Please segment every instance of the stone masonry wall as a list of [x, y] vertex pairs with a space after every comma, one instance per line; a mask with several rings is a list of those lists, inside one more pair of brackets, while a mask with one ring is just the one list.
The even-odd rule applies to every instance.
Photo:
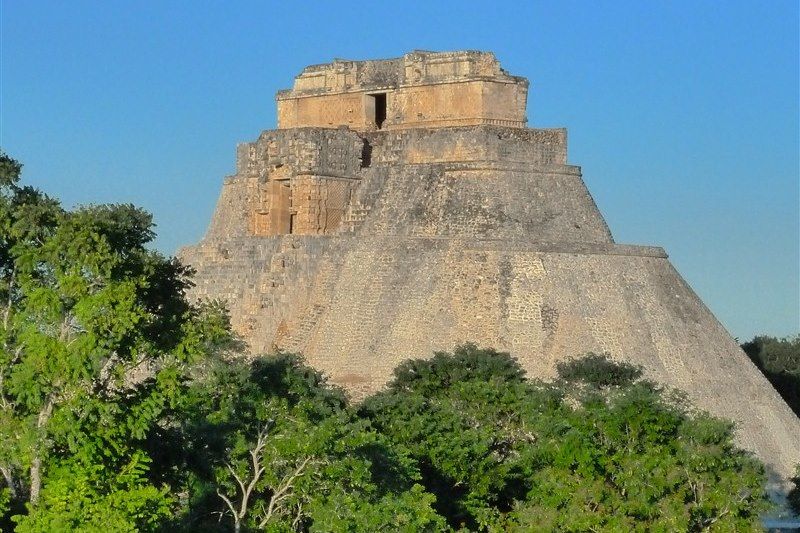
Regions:
[[307, 301], [311, 285], [320, 279], [321, 271], [319, 264], [332, 244], [330, 237], [288, 236], [278, 237], [252, 237], [203, 242], [197, 246], [183, 249], [180, 254], [183, 260], [197, 268], [192, 295], [196, 298], [211, 298], [225, 301], [229, 309], [234, 330], [245, 337], [254, 353], [264, 353], [273, 350], [286, 328], [285, 320]]
[[565, 129], [524, 129], [490, 126], [475, 127], [419, 128], [363, 133], [364, 137], [372, 148], [371, 162], [398, 164], [403, 163], [488, 162], [521, 163], [528, 165], [567, 165], [567, 135]]
[[308, 128], [299, 128], [285, 131], [271, 130], [263, 132], [256, 142], [239, 144], [237, 151], [237, 175], [244, 177], [264, 177], [275, 168], [286, 166], [292, 169], [294, 173], [323, 175], [338, 177], [350, 177], [359, 171], [363, 146], [363, 141], [359, 135], [345, 128], [328, 129]]
[[352, 202], [361, 209], [368, 204], [370, 216], [362, 222], [360, 231], [362, 235], [383, 234], [425, 236], [456, 236], [501, 239], [525, 238], [546, 241], [612, 242], [610, 232], [586, 190], [577, 167], [527, 167], [518, 165], [504, 168], [500, 165], [434, 165], [420, 164], [416, 165], [381, 165], [362, 181]]
[[[491, 124], [520, 128], [525, 126], [528, 82], [525, 78], [507, 75], [493, 54], [475, 51], [439, 53], [417, 51], [396, 59], [377, 61], [358, 61], [336, 60], [328, 64], [307, 67], [295, 80], [293, 89], [279, 92], [277, 96], [278, 129], [346, 126], [359, 131], [383, 129]], [[375, 95], [382, 95], [385, 114], [383, 122], [377, 123]]]

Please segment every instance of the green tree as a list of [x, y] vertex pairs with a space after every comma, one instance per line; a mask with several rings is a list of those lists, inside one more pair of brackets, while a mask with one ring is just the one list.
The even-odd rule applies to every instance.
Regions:
[[524, 496], [526, 489], [523, 461], [519, 451], [532, 436], [522, 423], [523, 412], [519, 409], [529, 397], [532, 404], [550, 405], [549, 413], [556, 414], [559, 402], [558, 391], [545, 387], [537, 388], [525, 381], [523, 369], [507, 354], [466, 345], [456, 349], [453, 354], [438, 352], [431, 359], [407, 361], [398, 367], [387, 391], [366, 399], [360, 413], [397, 444], [408, 449], [419, 464], [425, 486], [437, 497], [436, 508], [455, 527], [463, 526], [473, 530], [496, 522], [501, 512], [510, 510], [515, 500]]
[[189, 272], [185, 267], [146, 248], [153, 236], [151, 215], [129, 205], [88, 206], [67, 212], [54, 200], [32, 188], [18, 185], [22, 165], [0, 152], [0, 468], [13, 512], [25, 512], [16, 517], [17, 531], [47, 531], [101, 528], [123, 531], [154, 528], [170, 511], [174, 498], [165, 486], [158, 486], [150, 480], [151, 459], [146, 450], [147, 437], [169, 411], [179, 408], [189, 369], [217, 346], [229, 341], [225, 318], [215, 306], [191, 307], [184, 297]]
[[751, 340], [741, 345], [745, 352], [796, 414], [800, 417], [800, 335], [780, 339], [767, 336], [757, 336]]
[[800, 464], [797, 464], [795, 472], [795, 476], [791, 480], [794, 486], [790, 491], [788, 495], [788, 501], [789, 505], [792, 510], [796, 515], [800, 516]]
[[417, 482], [419, 475], [412, 460], [348, 410], [344, 393], [326, 384], [319, 373], [305, 366], [298, 357], [286, 353], [258, 359], [251, 364], [231, 362], [208, 369], [205, 379], [194, 384], [192, 403], [180, 434], [175, 436], [185, 453], [180, 470], [188, 473], [182, 480], [190, 499], [184, 513], [173, 527], [194, 531], [225, 529], [287, 531], [434, 531], [443, 529], [444, 523], [431, 506], [434, 500]]
[[667, 393], [649, 382], [638, 379], [642, 370], [595, 355], [560, 366], [564, 378], [552, 384], [525, 380], [521, 369], [509, 355], [468, 345], [458, 348], [453, 355], [437, 354], [431, 361], [419, 360], [402, 364], [387, 390], [366, 400], [361, 413], [398, 445], [408, 449], [419, 463], [425, 487], [437, 497], [436, 508], [447, 517], [451, 527], [491, 531], [510, 530], [529, 531], [648, 530], [682, 531], [719, 530], [758, 530], [758, 514], [767, 507], [763, 468], [754, 458], [732, 445], [732, 425], [689, 409], [680, 395]]

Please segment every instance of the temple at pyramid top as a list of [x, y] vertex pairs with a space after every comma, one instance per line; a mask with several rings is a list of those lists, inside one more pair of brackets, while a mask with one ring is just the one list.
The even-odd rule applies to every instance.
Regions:
[[487, 124], [523, 128], [526, 123], [527, 78], [508, 75], [492, 53], [475, 51], [442, 52], [413, 51], [398, 59], [355, 61], [337, 59], [330, 63], [306, 67], [296, 78], [292, 89], [280, 91], [276, 96], [279, 129], [306, 127], [334, 128], [345, 126], [358, 131], [405, 128], [463, 126]]

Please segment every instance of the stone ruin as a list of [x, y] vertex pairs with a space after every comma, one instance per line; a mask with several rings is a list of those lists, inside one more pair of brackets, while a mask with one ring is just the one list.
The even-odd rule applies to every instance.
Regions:
[[567, 130], [526, 128], [527, 80], [504, 72], [493, 54], [473, 51], [440, 53], [416, 51], [392, 60], [334, 62], [305, 68], [290, 89], [277, 93], [278, 127], [237, 148], [236, 174], [226, 178], [207, 234], [198, 245], [182, 249], [179, 256], [197, 270], [194, 298], [219, 298], [228, 302], [234, 327], [255, 353], [276, 350], [296, 351], [358, 399], [381, 388], [399, 362], [469, 342], [511, 352], [532, 377], [552, 378], [556, 363], [592, 351], [643, 366], [647, 377], [685, 391], [698, 407], [737, 422], [737, 441], [767, 463], [778, 491], [800, 459], [800, 422], [670, 263], [663, 248], [617, 244], [581, 178], [581, 168], [567, 163]]

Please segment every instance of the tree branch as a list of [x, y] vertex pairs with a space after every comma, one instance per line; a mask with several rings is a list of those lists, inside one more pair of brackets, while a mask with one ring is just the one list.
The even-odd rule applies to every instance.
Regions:
[[289, 497], [291, 494], [290, 490], [293, 486], [294, 481], [300, 476], [302, 475], [303, 471], [312, 458], [310, 455], [295, 469], [295, 471], [281, 482], [278, 487], [273, 493], [268, 506], [266, 515], [259, 524], [260, 528], [264, 528], [271, 518], [277, 508], [279, 503]]
[[5, 480], [9, 490], [12, 499], [17, 499], [17, 490], [16, 483], [12, 474], [11, 469], [5, 466], [0, 465], [0, 472]]
[[217, 489], [217, 494], [223, 499], [233, 515], [234, 519], [234, 528], [235, 532], [239, 532], [241, 527], [241, 523], [247, 513], [249, 504], [249, 500], [263, 474], [266, 469], [261, 463], [261, 452], [266, 445], [269, 426], [265, 425], [259, 432], [257, 438], [255, 446], [249, 452], [251, 460], [252, 476], [247, 484], [238, 474], [229, 462], [224, 464], [237, 483], [241, 492], [241, 498], [238, 511], [232, 501]]
[[[34, 448], [33, 459], [32, 457], [30, 472], [30, 503], [34, 505], [37, 503], [41, 489], [42, 461], [42, 444], [41, 439]], [[54, 405], [54, 398], [51, 396], [47, 398], [44, 406], [40, 411], [37, 420], [37, 429], [41, 431], [47, 423], [52, 413]]]
[[296, 531], [298, 530], [298, 526], [302, 517], [302, 503], [298, 501], [297, 506], [297, 511], [291, 526], [292, 530]]
[[235, 519], [238, 518], [237, 513], [235, 507], [229, 498], [222, 493], [218, 490], [217, 489], [217, 493], [220, 498], [226, 503], [229, 508]]
[[[12, 302], [13, 290], [13, 286], [15, 281], [16, 271], [16, 264], [11, 272], [8, 289], [8, 295], [6, 305], [4, 312], [3, 325], [4, 329], [7, 330], [10, 316]], [[4, 345], [7, 349], [7, 340]]]
[[227, 468], [233, 476], [235, 480], [239, 486], [243, 495], [246, 493], [246, 489], [244, 484], [242, 480], [235, 471], [232, 466], [228, 463], [225, 464]]

